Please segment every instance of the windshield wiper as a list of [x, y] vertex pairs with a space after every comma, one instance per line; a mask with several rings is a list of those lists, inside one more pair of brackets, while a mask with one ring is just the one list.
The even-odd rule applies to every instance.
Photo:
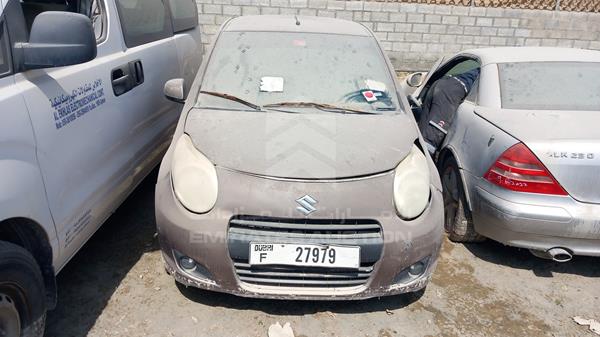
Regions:
[[239, 103], [247, 106], [253, 109], [258, 111], [262, 111], [263, 110], [260, 106], [242, 99], [232, 95], [224, 93], [208, 91], [200, 91], [200, 93], [213, 96], [219, 97]]
[[396, 107], [392, 106], [390, 107], [376, 107], [375, 110], [378, 111], [395, 111], [397, 110]]
[[323, 111], [338, 113], [368, 114], [379, 114], [376, 112], [371, 112], [340, 107], [334, 105], [321, 103], [307, 102], [282, 102], [278, 103], [275, 103], [262, 106], [265, 108], [282, 107], [313, 107]]

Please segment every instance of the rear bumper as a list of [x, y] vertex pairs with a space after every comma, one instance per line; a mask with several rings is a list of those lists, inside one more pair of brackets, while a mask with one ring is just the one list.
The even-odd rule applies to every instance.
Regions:
[[[217, 204], [213, 210], [203, 215], [191, 213], [182, 207], [173, 194], [169, 174], [156, 183], [156, 217], [161, 247], [167, 271], [180, 283], [189, 286], [246, 297], [279, 299], [334, 300], [364, 299], [419, 291], [427, 285], [436, 266], [443, 235], [443, 203], [440, 191], [433, 188], [431, 201], [424, 213], [415, 220], [405, 221], [396, 216], [390, 193], [385, 193], [392, 188], [393, 174], [345, 183], [311, 183], [276, 181], [224, 170], [218, 170], [220, 189]], [[295, 199], [306, 192], [319, 200], [319, 210], [308, 218], [313, 219], [372, 219], [381, 225], [382, 241], [376, 244], [382, 247], [369, 277], [363, 284], [343, 287], [334, 286], [320, 287], [271, 285], [248, 283], [240, 279], [238, 259], [243, 259], [242, 250], [232, 246], [231, 219], [240, 214], [266, 214], [270, 217], [289, 218], [295, 214]], [[412, 264], [427, 260], [425, 272], [420, 276], [413, 278], [400, 277]], [[200, 272], [189, 272], [180, 266], [177, 256], [188, 256], [201, 265]], [[248, 245], [247, 241], [236, 238], [237, 245]], [[364, 198], [351, 198], [350, 195], [362, 195]], [[334, 244], [328, 241], [323, 244]]]
[[557, 247], [565, 248], [575, 255], [600, 256], [600, 205], [581, 203], [568, 196], [564, 197], [511, 192], [496, 186], [483, 179], [470, 176], [471, 188], [472, 213], [476, 231], [482, 235], [508, 245], [523, 248], [544, 251]]

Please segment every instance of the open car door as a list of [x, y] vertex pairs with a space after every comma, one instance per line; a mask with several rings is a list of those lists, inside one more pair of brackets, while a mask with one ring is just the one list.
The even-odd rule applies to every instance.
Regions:
[[423, 77], [419, 84], [415, 87], [408, 82], [408, 80], [412, 74], [408, 76], [406, 82], [409, 87], [415, 88], [412, 94], [410, 94], [408, 98], [412, 106], [412, 99], [417, 100], [420, 104], [420, 96], [426, 83], [430, 80], [434, 73], [439, 69], [442, 64], [446, 59], [445, 57], [440, 57], [442, 58], [438, 59], [429, 72], [425, 73], [421, 73]]

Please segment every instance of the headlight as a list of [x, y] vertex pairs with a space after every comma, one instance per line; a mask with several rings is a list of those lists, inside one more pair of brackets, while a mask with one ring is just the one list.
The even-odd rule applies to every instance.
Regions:
[[430, 193], [430, 176], [429, 167], [425, 156], [415, 144], [408, 155], [397, 167], [395, 171], [394, 188], [394, 201], [397, 211], [401, 218], [406, 219], [413, 219], [420, 215], [425, 209], [429, 201]]
[[172, 163], [172, 180], [174, 192], [177, 198], [185, 208], [196, 213], [205, 213], [211, 210], [214, 206], [216, 202], [218, 193], [218, 184], [216, 172], [214, 165], [201, 153], [195, 147], [191, 139], [188, 135], [185, 134], [180, 137], [175, 146]]

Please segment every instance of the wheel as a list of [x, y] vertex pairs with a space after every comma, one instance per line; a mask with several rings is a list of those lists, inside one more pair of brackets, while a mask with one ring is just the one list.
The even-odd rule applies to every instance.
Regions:
[[0, 337], [43, 337], [46, 314], [46, 297], [43, 279], [40, 269], [36, 261], [28, 251], [16, 245], [0, 241]]
[[482, 242], [486, 238], [478, 234], [475, 230], [471, 215], [468, 209], [462, 181], [456, 161], [451, 157], [444, 161], [441, 172], [441, 177], [443, 188], [444, 209], [445, 217], [445, 229], [448, 234], [450, 240], [456, 242]]

